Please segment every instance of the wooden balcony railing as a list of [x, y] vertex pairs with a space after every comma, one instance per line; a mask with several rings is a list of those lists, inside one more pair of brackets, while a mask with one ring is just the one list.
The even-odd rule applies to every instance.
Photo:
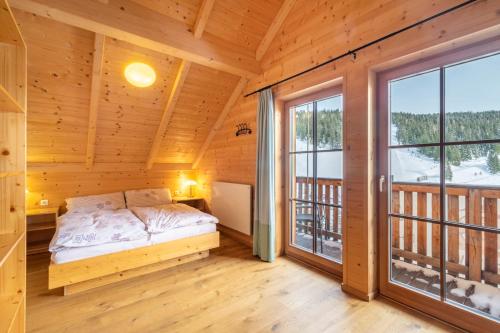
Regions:
[[[459, 225], [468, 224], [496, 228], [500, 227], [498, 209], [500, 197], [500, 187], [449, 185], [446, 190], [447, 211], [445, 215], [447, 221], [458, 223], [459, 226], [446, 226], [446, 266], [448, 274], [475, 281], [482, 281], [496, 286], [500, 285], [499, 264], [499, 249], [500, 235], [495, 232], [488, 232], [464, 228]], [[393, 258], [439, 270], [440, 258], [440, 225], [433, 223], [406, 218], [392, 217], [392, 252]], [[401, 183], [392, 183], [392, 213], [409, 216], [439, 220], [440, 216], [439, 184]], [[318, 227], [317, 234], [329, 239], [340, 240], [342, 232], [341, 209], [335, 207], [325, 208], [319, 212], [322, 222]], [[341, 205], [342, 180], [318, 178], [318, 201], [322, 203]], [[296, 206], [296, 231], [312, 235], [312, 204], [303, 203]], [[313, 188], [311, 178], [296, 177], [297, 200], [312, 201]]]
[[[325, 239], [342, 240], [342, 215], [341, 208], [329, 205], [336, 205], [341, 206], [342, 183], [342, 179], [318, 178], [318, 202], [321, 204], [318, 210], [319, 219], [322, 223], [317, 226], [317, 234], [322, 235]], [[307, 234], [312, 235], [313, 231], [312, 216], [312, 205], [307, 203], [297, 203], [296, 227], [298, 231]], [[297, 199], [307, 201], [313, 201], [313, 187], [312, 178], [300, 177], [296, 177], [296, 189]]]

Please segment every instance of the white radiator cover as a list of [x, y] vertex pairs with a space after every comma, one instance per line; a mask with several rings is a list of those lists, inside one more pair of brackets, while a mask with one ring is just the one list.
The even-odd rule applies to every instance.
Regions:
[[251, 198], [252, 198], [251, 191], [252, 193], [251, 185], [222, 182], [214, 182], [212, 186], [211, 209], [211, 213], [219, 219], [219, 223], [224, 226], [240, 232], [247, 235], [251, 235], [251, 218], [252, 214], [251, 209], [252, 205]]

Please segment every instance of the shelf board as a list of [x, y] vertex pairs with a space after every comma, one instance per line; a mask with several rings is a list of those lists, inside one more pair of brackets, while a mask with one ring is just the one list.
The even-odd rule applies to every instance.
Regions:
[[35, 254], [40, 253], [48, 252], [49, 244], [49, 240], [42, 240], [44, 241], [40, 241], [29, 243], [27, 245], [27, 255]]
[[6, 260], [15, 249], [23, 237], [25, 233], [21, 233], [13, 234], [15, 233], [10, 233], [8, 234], [0, 234], [0, 267], [3, 265]]
[[56, 227], [55, 222], [42, 222], [38, 223], [28, 223], [27, 226], [27, 230], [28, 232], [37, 231], [48, 230], [55, 229]]
[[25, 113], [24, 112], [24, 110], [10, 94], [0, 83], [0, 112]]
[[23, 300], [23, 293], [13, 294], [14, 295], [4, 296], [0, 297], [0, 308], [2, 309], [0, 312], [0, 332], [8, 332], [12, 329], [12, 325], [18, 314], [18, 312], [21, 307]]
[[0, 172], [0, 179], [3, 178], [9, 177], [20, 176], [24, 174], [23, 170], [18, 172]]

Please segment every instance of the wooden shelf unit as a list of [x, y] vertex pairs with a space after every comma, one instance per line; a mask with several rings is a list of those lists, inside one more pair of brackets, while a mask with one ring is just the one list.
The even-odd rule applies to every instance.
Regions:
[[0, 85], [0, 112], [24, 113], [25, 111], [13, 98], [1, 84]]
[[16, 328], [16, 321], [20, 313], [19, 309], [20, 310], [23, 305], [24, 301], [24, 293], [14, 294], [0, 297], [0, 304], [2, 304], [2, 311], [0, 311], [0, 332], [16, 332], [12, 329]]
[[0, 0], [0, 151], [0, 320], [0, 332], [25, 332], [26, 261], [26, 230], [25, 207], [26, 137], [26, 46], [6, 0]]
[[9, 257], [18, 246], [24, 235], [23, 233], [14, 233], [10, 234], [6, 233], [7, 234], [0, 234], [0, 267], [2, 267]]

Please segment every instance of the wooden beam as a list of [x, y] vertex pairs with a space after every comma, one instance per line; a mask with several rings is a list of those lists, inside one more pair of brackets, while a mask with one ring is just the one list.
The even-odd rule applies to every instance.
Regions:
[[152, 50], [240, 76], [251, 77], [261, 73], [261, 69], [252, 52], [241, 49], [235, 48], [214, 36], [205, 33], [204, 39], [197, 39], [181, 22], [140, 5], [130, 0], [109, 0], [108, 3], [96, 1], [62, 0], [10, 0], [11, 5], [16, 8], [90, 31], [121, 40]]
[[209, 16], [212, 10], [215, 0], [203, 0], [203, 1], [200, 7], [197, 18], [195, 22], [193, 31], [194, 35], [195, 38], [199, 39], [202, 35], [206, 25], [208, 21]]
[[184, 82], [187, 75], [189, 71], [190, 66], [190, 62], [183, 60], [180, 65], [178, 71], [177, 75], [175, 79], [174, 84], [165, 108], [153, 142], [149, 156], [146, 164], [146, 168], [150, 169], [155, 161], [162, 141], [164, 137], [164, 134], [172, 114], [174, 110]]
[[91, 84], [90, 103], [88, 127], [88, 133], [86, 153], [86, 167], [90, 168], [94, 165], [95, 149], [96, 133], [98, 109], [100, 93], [102, 74], [105, 40], [105, 36], [100, 34], [96, 34], [94, 43], [93, 62]]
[[284, 1], [273, 21], [267, 31], [264, 37], [257, 48], [256, 53], [256, 57], [257, 61], [260, 61], [278, 32], [289, 13], [297, 0], [284, 0]]
[[247, 83], [247, 78], [241, 78], [234, 89], [230, 97], [226, 103], [222, 111], [208, 135], [200, 149], [197, 156], [194, 161], [192, 167], [196, 169], [203, 156], [210, 145], [213, 138], [223, 124], [224, 121], [228, 114], [242, 92]]

